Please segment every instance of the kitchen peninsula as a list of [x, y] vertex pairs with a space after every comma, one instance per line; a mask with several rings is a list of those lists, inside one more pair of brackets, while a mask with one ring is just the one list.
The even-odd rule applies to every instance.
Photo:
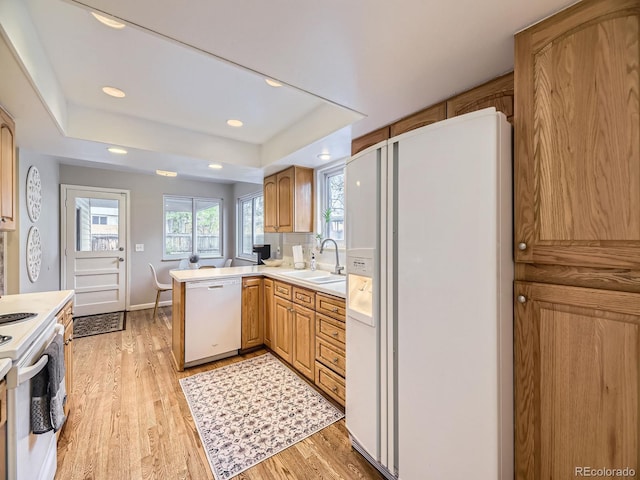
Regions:
[[177, 370], [221, 358], [264, 345], [340, 404], [345, 405], [345, 307], [346, 287], [345, 277], [332, 275], [325, 271], [296, 270], [282, 267], [246, 266], [238, 267], [170, 271], [173, 283], [172, 338], [172, 354]]

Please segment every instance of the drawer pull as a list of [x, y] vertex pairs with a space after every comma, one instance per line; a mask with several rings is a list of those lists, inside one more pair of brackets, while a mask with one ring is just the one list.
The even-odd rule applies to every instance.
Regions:
[[338, 362], [338, 358], [336, 357], [331, 361], [335, 364], [339, 363]]
[[288, 293], [288, 290], [284, 288], [280, 287], [277, 287], [278, 292], [283, 293]]
[[336, 331], [335, 330], [332, 334], [333, 337], [336, 338], [338, 337], [338, 332]]
[[338, 311], [338, 307], [333, 307], [331, 310], [332, 312], [337, 313]]
[[331, 390], [333, 391], [331, 392], [337, 393], [338, 389], [337, 385], [336, 387], [335, 385]]

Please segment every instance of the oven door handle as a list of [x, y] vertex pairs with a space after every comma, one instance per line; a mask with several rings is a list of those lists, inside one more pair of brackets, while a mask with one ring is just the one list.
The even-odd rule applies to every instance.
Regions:
[[[30, 380], [35, 376], [47, 365], [48, 361], [48, 355], [43, 355], [34, 365], [18, 370], [17, 375], [17, 380], [15, 386], [10, 386], [13, 388], [17, 387], [25, 382]], [[60, 324], [55, 324], [55, 335], [59, 335], [64, 333], [64, 326]]]

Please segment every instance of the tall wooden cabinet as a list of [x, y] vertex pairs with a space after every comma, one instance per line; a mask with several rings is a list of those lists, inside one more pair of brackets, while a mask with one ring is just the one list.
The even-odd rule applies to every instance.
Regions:
[[272, 338], [273, 340], [274, 310], [274, 281], [269, 278], [263, 278], [264, 294], [264, 344], [269, 348], [273, 349]]
[[261, 346], [264, 342], [264, 334], [263, 330], [264, 326], [263, 308], [264, 304], [263, 295], [263, 277], [244, 277], [242, 280], [242, 296], [241, 319], [241, 349], [248, 349]]
[[640, 293], [640, 263], [640, 0], [587, 0], [575, 5], [516, 35], [515, 54], [515, 235], [514, 248], [516, 264], [515, 313], [516, 479], [525, 480], [576, 478], [576, 467], [621, 469], [627, 467], [639, 471], [640, 354]]
[[0, 108], [0, 231], [4, 231], [15, 230], [16, 212], [15, 188], [16, 174], [15, 147], [15, 126], [14, 122], [8, 114]]
[[313, 169], [303, 167], [294, 166], [265, 178], [263, 183], [264, 189], [264, 233], [289, 233], [293, 232], [308, 233], [314, 230], [314, 206]]

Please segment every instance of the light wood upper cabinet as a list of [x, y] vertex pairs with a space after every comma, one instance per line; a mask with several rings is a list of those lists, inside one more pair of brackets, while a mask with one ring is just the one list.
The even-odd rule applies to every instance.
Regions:
[[385, 127], [381, 128], [362, 136], [352, 140], [351, 149], [351, 154], [354, 155], [359, 152], [365, 149], [382, 141], [386, 140], [390, 138], [390, 126]]
[[445, 119], [446, 117], [446, 104], [443, 102], [422, 110], [400, 120], [394, 123], [390, 127], [390, 137], [394, 137], [401, 134]]
[[305, 233], [312, 232], [314, 227], [313, 213], [314, 205], [313, 169], [303, 167], [294, 166], [264, 179], [264, 233], [287, 233], [296, 232]]
[[516, 480], [565, 479], [575, 478], [575, 468], [581, 466], [604, 468], [632, 468], [637, 472], [639, 467], [640, 407], [640, 294], [544, 284], [516, 282], [515, 333], [515, 405], [516, 417], [515, 434]]
[[263, 282], [264, 286], [264, 343], [267, 347], [272, 348], [273, 331], [274, 321], [273, 317], [274, 313], [273, 309], [274, 307], [274, 281], [269, 278], [264, 278]]
[[9, 115], [0, 108], [0, 231], [4, 231], [15, 230], [16, 211], [15, 188], [16, 171], [15, 152], [15, 124]]
[[514, 74], [511, 72], [507, 74], [490, 81], [447, 100], [446, 107], [447, 118], [449, 118], [479, 110], [489, 107], [494, 107], [499, 111], [505, 114], [509, 122], [513, 123], [514, 109]]
[[246, 349], [261, 346], [264, 342], [264, 324], [263, 309], [264, 305], [263, 294], [263, 281], [262, 277], [244, 277], [242, 281], [243, 290], [242, 288], [241, 337], [241, 348]]
[[515, 46], [515, 257], [518, 262], [586, 267], [640, 268], [640, 2], [636, 0], [597, 0], [581, 2], [518, 34]]

